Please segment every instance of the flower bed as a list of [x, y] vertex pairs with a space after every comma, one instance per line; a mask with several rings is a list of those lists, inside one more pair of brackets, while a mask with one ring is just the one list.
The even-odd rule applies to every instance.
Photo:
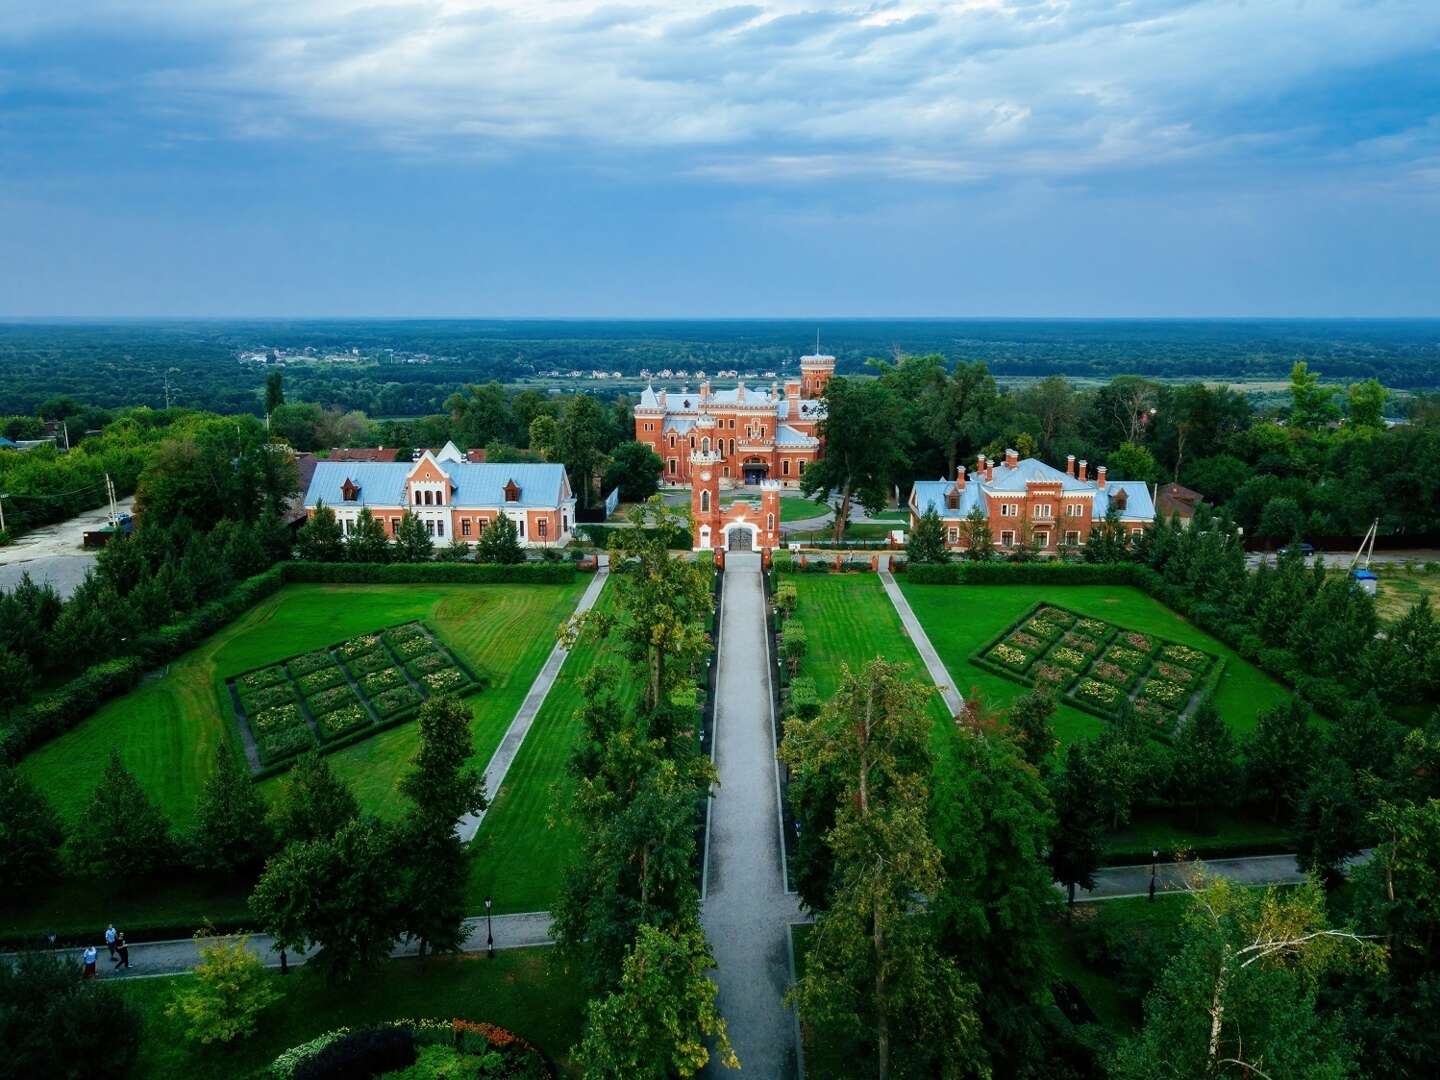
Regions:
[[288, 660], [286, 666], [292, 678], [299, 678], [320, 669], [333, 666], [335, 661], [329, 650], [317, 650]]
[[372, 697], [386, 690], [406, 684], [404, 675], [398, 668], [390, 667], [372, 673], [363, 677], [359, 682], [361, 689], [367, 696]]
[[283, 664], [277, 664], [266, 668], [246, 674], [239, 681], [239, 685], [242, 690], [254, 691], [285, 682], [288, 677]]
[[334, 710], [319, 718], [317, 722], [324, 736], [329, 740], [346, 733], [368, 725], [371, 721], [369, 714], [357, 703]]
[[383, 648], [375, 650], [346, 659], [346, 666], [352, 675], [357, 677], [392, 666], [393, 662], [388, 653]]
[[322, 691], [306, 699], [312, 713], [317, 717], [349, 706], [358, 704], [358, 700], [353, 690], [347, 684]]
[[[469, 693], [485, 685], [436, 640], [423, 623], [412, 622], [350, 639], [327, 649], [313, 650], [255, 670], [237, 674], [228, 682], [238, 721], [247, 727], [262, 758], [256, 774], [264, 777], [287, 766], [286, 758], [319, 742], [322, 752], [355, 742], [381, 729], [401, 722], [434, 693]], [[407, 668], [418, 686], [407, 680]], [[347, 672], [356, 681], [353, 687], [347, 680]], [[397, 663], [397, 654], [410, 658]]]
[[266, 1073], [273, 1080], [298, 1080], [302, 1077], [403, 1077], [407, 1080], [436, 1080], [441, 1077], [495, 1080], [551, 1080], [555, 1073], [539, 1050], [523, 1038], [495, 1025], [464, 1020], [406, 1019], [357, 1030], [339, 1028], [279, 1054]]
[[380, 717], [387, 717], [420, 704], [422, 699], [419, 693], [407, 684], [381, 693], [371, 699], [371, 705]]
[[1224, 666], [1214, 656], [1197, 649], [1042, 603], [1031, 609], [970, 658], [972, 663], [1024, 685], [1049, 687], [1071, 705], [1110, 720], [1123, 702], [1132, 695], [1135, 705], [1158, 737], [1169, 738], [1179, 717], [1198, 698], [1211, 693]]
[[329, 667], [317, 669], [295, 681], [303, 695], [310, 695], [345, 682], [344, 672], [332, 661]]

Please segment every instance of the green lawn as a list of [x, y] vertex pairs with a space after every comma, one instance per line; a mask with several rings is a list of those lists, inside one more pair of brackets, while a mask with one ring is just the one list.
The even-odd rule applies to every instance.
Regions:
[[582, 1034], [585, 997], [579, 981], [552, 968], [548, 949], [498, 951], [493, 960], [478, 956], [394, 960], [347, 983], [329, 985], [317, 973], [300, 967], [287, 976], [270, 975], [285, 996], [262, 1014], [256, 1035], [230, 1049], [195, 1048], [184, 1039], [181, 1026], [164, 1015], [165, 1006], [190, 976], [117, 981], [118, 991], [144, 1015], [144, 1036], [135, 1074], [151, 1080], [196, 1080], [256, 1075], [284, 1050], [341, 1026], [357, 1028], [391, 1019], [414, 1018], [456, 1018], [492, 1022], [517, 1033], [559, 1061], [565, 1076], [579, 1075], [567, 1056]]
[[[1433, 607], [1440, 607], [1440, 567], [1433, 564], [1417, 565], [1376, 564], [1372, 567], [1378, 578], [1376, 605], [1380, 617], [1387, 622], [1403, 617], [1420, 598], [1428, 596]], [[1342, 568], [1339, 572], [1349, 573]]]
[[[842, 537], [848, 540], [885, 540], [891, 531], [897, 527], [897, 523], [872, 523], [848, 524]], [[833, 528], [822, 528], [788, 533], [784, 539], [802, 543], [819, 540], [828, 541], [833, 539]]]
[[[964, 697], [977, 690], [991, 708], [1003, 708], [1026, 691], [1025, 687], [968, 663], [971, 654], [1002, 631], [1038, 601], [1052, 603], [1138, 631], [1152, 633], [1206, 650], [1228, 660], [1216, 694], [1216, 704], [1228, 724], [1240, 735], [1253, 729], [1259, 711], [1288, 697], [1287, 689], [1160, 603], [1132, 587], [1028, 585], [962, 586], [912, 584], [900, 576], [901, 588]], [[1063, 742], [1098, 733], [1105, 721], [1062, 704], [1056, 713], [1056, 734]]]
[[[580, 730], [574, 714], [583, 702], [580, 685], [583, 676], [611, 653], [610, 649], [585, 639], [572, 650], [515, 759], [471, 847], [472, 863], [468, 889], [471, 910], [482, 910], [484, 897], [491, 896], [497, 913], [549, 910], [558, 894], [562, 872], [576, 850], [573, 836], [563, 829], [551, 827], [550, 820], [556, 804], [556, 787], [566, 779], [566, 766]], [[615, 612], [614, 586], [608, 582], [596, 605], [597, 610]], [[632, 695], [622, 667], [622, 685], [627, 695]]]
[[[843, 661], [854, 670], [877, 657], [910, 665], [917, 679], [929, 686], [933, 685], [877, 574], [820, 575], [816, 574], [786, 574], [779, 580], [796, 585], [798, 596], [796, 615], [806, 627], [808, 650], [799, 672], [813, 678], [822, 701], [834, 693], [838, 685], [840, 666]], [[930, 711], [938, 731], [948, 730], [952, 719], [938, 692], [931, 697]]]
[[[74, 821], [87, 802], [111, 749], [117, 748], [144, 788], [174, 821], [183, 826], [191, 820], [196, 798], [213, 765], [216, 746], [222, 739], [237, 740], [223, 680], [249, 668], [334, 643], [383, 625], [420, 618], [491, 684], [468, 699], [474, 715], [475, 761], [482, 764], [489, 759], [554, 642], [554, 627], [569, 615], [589, 579], [583, 576], [564, 586], [546, 585], [293, 585], [281, 590], [125, 697], [107, 704], [77, 728], [31, 753], [19, 767], [43, 790], [66, 820]], [[355, 790], [365, 808], [384, 815], [397, 813], [396, 786], [418, 746], [417, 728], [407, 723], [330, 756], [331, 763]], [[278, 777], [262, 785], [273, 791]]]

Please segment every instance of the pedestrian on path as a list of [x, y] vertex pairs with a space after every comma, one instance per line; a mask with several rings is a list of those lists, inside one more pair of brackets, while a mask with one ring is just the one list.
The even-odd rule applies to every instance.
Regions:
[[130, 967], [128, 943], [127, 945], [122, 932], [119, 936], [117, 949], [118, 951], [118, 958], [115, 962], [113, 969], [118, 970], [122, 967], [128, 971]]
[[116, 929], [112, 923], [108, 924], [104, 934], [104, 939], [109, 951], [109, 958], [114, 962], [116, 955], [116, 945], [117, 933]]
[[88, 980], [96, 977], [97, 950], [94, 945], [87, 946], [83, 955], [84, 963], [83, 974], [82, 978]]

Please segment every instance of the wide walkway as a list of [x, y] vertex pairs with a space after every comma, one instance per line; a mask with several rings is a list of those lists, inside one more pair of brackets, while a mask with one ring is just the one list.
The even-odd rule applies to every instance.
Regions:
[[[492, 805], [501, 792], [504, 780], [548, 694], [563, 666], [569, 651], [562, 643], [557, 641], [501, 742], [491, 758], [485, 771], [485, 790]], [[599, 568], [578, 602], [575, 613], [582, 613], [591, 609], [603, 588], [608, 572], [606, 557], [601, 555]], [[468, 843], [475, 837], [484, 819], [486, 810], [476, 814], [467, 814], [458, 819], [457, 828], [461, 840]]]
[[[718, 1000], [744, 1075], [785, 1080], [798, 1076], [795, 1016], [782, 1000], [790, 984], [788, 925], [802, 920], [797, 895], [786, 891], [766, 632], [765, 601], [758, 555], [727, 554], [719, 644], [714, 743], [720, 782], [711, 809], [703, 922], [717, 961]], [[734, 1075], [711, 1064], [707, 1076]]]

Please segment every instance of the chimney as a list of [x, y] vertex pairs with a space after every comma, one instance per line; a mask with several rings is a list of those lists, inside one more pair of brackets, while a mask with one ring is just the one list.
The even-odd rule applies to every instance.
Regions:
[[1013, 449], [1007, 448], [1005, 452], [1005, 464], [1008, 469], [1015, 469], [1018, 465], [1018, 452]]
[[[801, 384], [799, 380], [788, 380], [784, 383], [786, 398], [793, 403], [798, 403], [801, 396]], [[798, 413], [798, 408], [792, 407], [792, 417]]]
[[992, 460], [987, 460], [986, 465], [986, 478], [987, 482], [993, 482], [994, 478], [994, 472], [995, 464]]
[[1097, 467], [1096, 476], [1097, 488], [1103, 491], [1106, 487], [1106, 476], [1107, 470], [1106, 466], [1102, 465]]
[[1087, 478], [1087, 472], [1088, 462], [1085, 460], [1080, 460], [1079, 465], [1078, 479], [1084, 482]]
[[976, 466], [975, 471], [977, 478], [983, 481], [986, 465], [986, 459], [984, 454], [977, 454]]
[[711, 387], [708, 377], [700, 383], [700, 399], [702, 406], [707, 403], [710, 396]]
[[963, 491], [966, 484], [966, 467], [962, 465], [957, 467], [957, 473], [955, 483], [957, 490]]
[[1075, 474], [1075, 469], [1076, 457], [1072, 454], [1068, 454], [1066, 460], [1066, 474], [1074, 478]]

